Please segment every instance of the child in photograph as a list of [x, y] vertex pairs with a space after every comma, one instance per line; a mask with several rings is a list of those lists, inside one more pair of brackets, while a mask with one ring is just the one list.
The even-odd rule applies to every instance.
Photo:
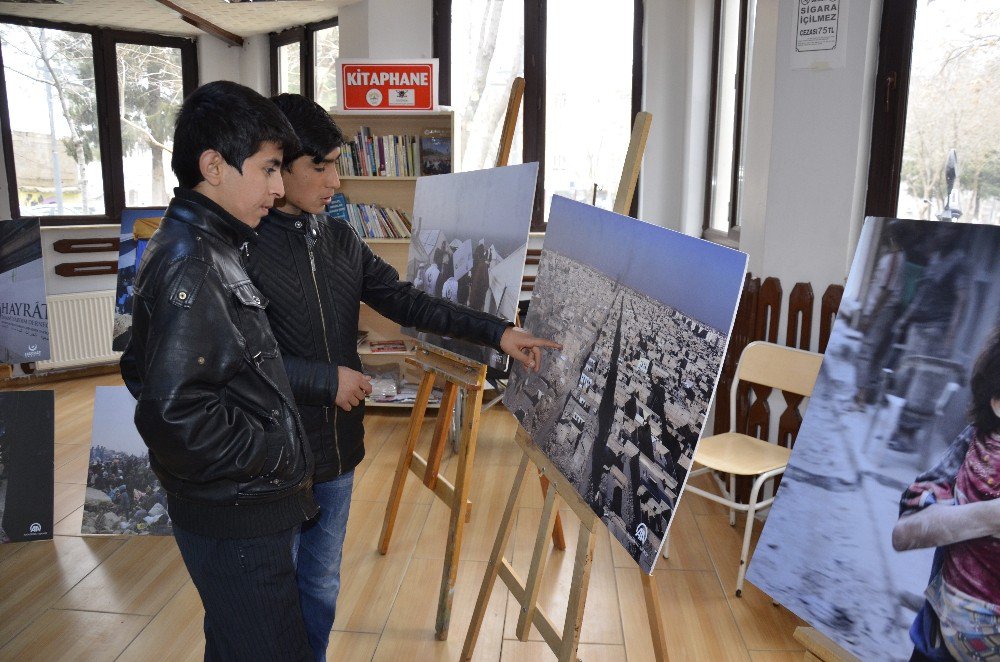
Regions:
[[892, 533], [893, 548], [899, 551], [937, 546], [929, 585], [925, 592], [926, 602], [909, 631], [915, 647], [913, 660], [1000, 660], [1000, 482], [1000, 332], [998, 328], [977, 360], [971, 380], [972, 397], [971, 424], [961, 432], [935, 467], [921, 475], [903, 494], [900, 505], [900, 517]]
[[[164, 488], [176, 543], [204, 605], [205, 660], [307, 660], [311, 658], [298, 594], [292, 548], [299, 525], [318, 511], [312, 492], [313, 459], [267, 316], [268, 301], [251, 282], [242, 263], [257, 239], [254, 229], [283, 190], [280, 172], [283, 156], [296, 150], [299, 142], [287, 121], [271, 102], [251, 89], [229, 81], [216, 81], [200, 87], [185, 100], [176, 118], [171, 166], [180, 183], [159, 227], [148, 243], [136, 277], [132, 335], [121, 361], [121, 374], [136, 400], [135, 425], [149, 451], [150, 464]], [[133, 505], [127, 486], [118, 492], [121, 506], [128, 511]]]
[[[271, 301], [267, 309], [316, 460], [314, 492], [321, 514], [303, 526], [296, 540], [297, 572], [303, 614], [314, 659], [325, 660], [340, 587], [340, 569], [355, 469], [364, 457], [364, 402], [373, 385], [363, 372], [356, 341], [361, 302], [401, 325], [478, 342], [507, 353], [534, 370], [540, 365], [541, 349], [559, 345], [535, 337], [500, 318], [465, 308], [428, 294], [445, 283], [437, 262], [431, 262], [424, 274], [424, 291], [400, 279], [398, 272], [370, 249], [347, 224], [328, 217], [324, 210], [340, 183], [336, 165], [344, 137], [327, 111], [302, 95], [280, 94], [272, 100], [297, 133], [302, 148], [287, 154], [281, 172], [285, 193], [259, 226], [257, 249], [250, 254], [247, 267], [255, 283]], [[450, 264], [450, 254], [444, 241], [434, 259]]]

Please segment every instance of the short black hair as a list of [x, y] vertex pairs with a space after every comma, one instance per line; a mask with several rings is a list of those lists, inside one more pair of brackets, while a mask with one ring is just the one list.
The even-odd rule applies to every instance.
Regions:
[[288, 121], [297, 135], [300, 145], [299, 149], [291, 153], [285, 152], [284, 167], [290, 169], [292, 162], [304, 155], [310, 156], [315, 164], [322, 163], [329, 153], [344, 144], [344, 135], [328, 112], [317, 103], [299, 94], [282, 93], [271, 99]]
[[279, 145], [285, 155], [300, 149], [295, 133], [285, 118], [266, 97], [247, 87], [231, 81], [215, 81], [201, 86], [185, 99], [176, 119], [171, 165], [181, 188], [193, 188], [203, 180], [199, 165], [199, 159], [203, 152], [210, 149], [218, 151], [227, 163], [242, 173], [242, 165], [245, 160], [260, 150], [264, 143], [270, 142]]
[[981, 436], [1000, 432], [1000, 420], [994, 412], [992, 406], [992, 400], [1000, 397], [1000, 327], [993, 333], [976, 362], [971, 379], [972, 403], [970, 413], [972, 421]]

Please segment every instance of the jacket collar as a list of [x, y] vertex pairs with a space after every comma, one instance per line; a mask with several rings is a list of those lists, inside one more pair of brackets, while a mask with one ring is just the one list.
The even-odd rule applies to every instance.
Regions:
[[254, 243], [258, 235], [255, 230], [237, 219], [215, 202], [202, 194], [191, 189], [175, 188], [174, 195], [164, 216], [166, 216], [188, 224], [207, 234], [213, 235], [237, 249], [247, 242]]
[[276, 227], [288, 232], [305, 236], [310, 229], [311, 221], [310, 214], [304, 213], [296, 215], [286, 213], [281, 211], [276, 208], [271, 208], [268, 214], [261, 222], [271, 223]]

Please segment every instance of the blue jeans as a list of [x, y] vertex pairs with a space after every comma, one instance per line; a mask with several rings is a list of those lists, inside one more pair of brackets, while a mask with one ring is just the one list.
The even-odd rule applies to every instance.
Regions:
[[340, 568], [350, 506], [354, 475], [353, 470], [330, 481], [315, 484], [313, 488], [315, 499], [320, 508], [318, 516], [303, 525], [293, 544], [293, 557], [295, 561], [301, 608], [310, 646], [317, 662], [324, 662], [335, 615], [336, 603], [340, 588]]

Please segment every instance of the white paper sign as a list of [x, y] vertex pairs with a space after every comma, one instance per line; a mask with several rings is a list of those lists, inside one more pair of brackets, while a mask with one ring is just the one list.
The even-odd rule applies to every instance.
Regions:
[[801, 69], [807, 68], [816, 69], [842, 68], [845, 63], [845, 46], [842, 42], [846, 36], [847, 0], [796, 0], [794, 51], [792, 58], [792, 68]]

